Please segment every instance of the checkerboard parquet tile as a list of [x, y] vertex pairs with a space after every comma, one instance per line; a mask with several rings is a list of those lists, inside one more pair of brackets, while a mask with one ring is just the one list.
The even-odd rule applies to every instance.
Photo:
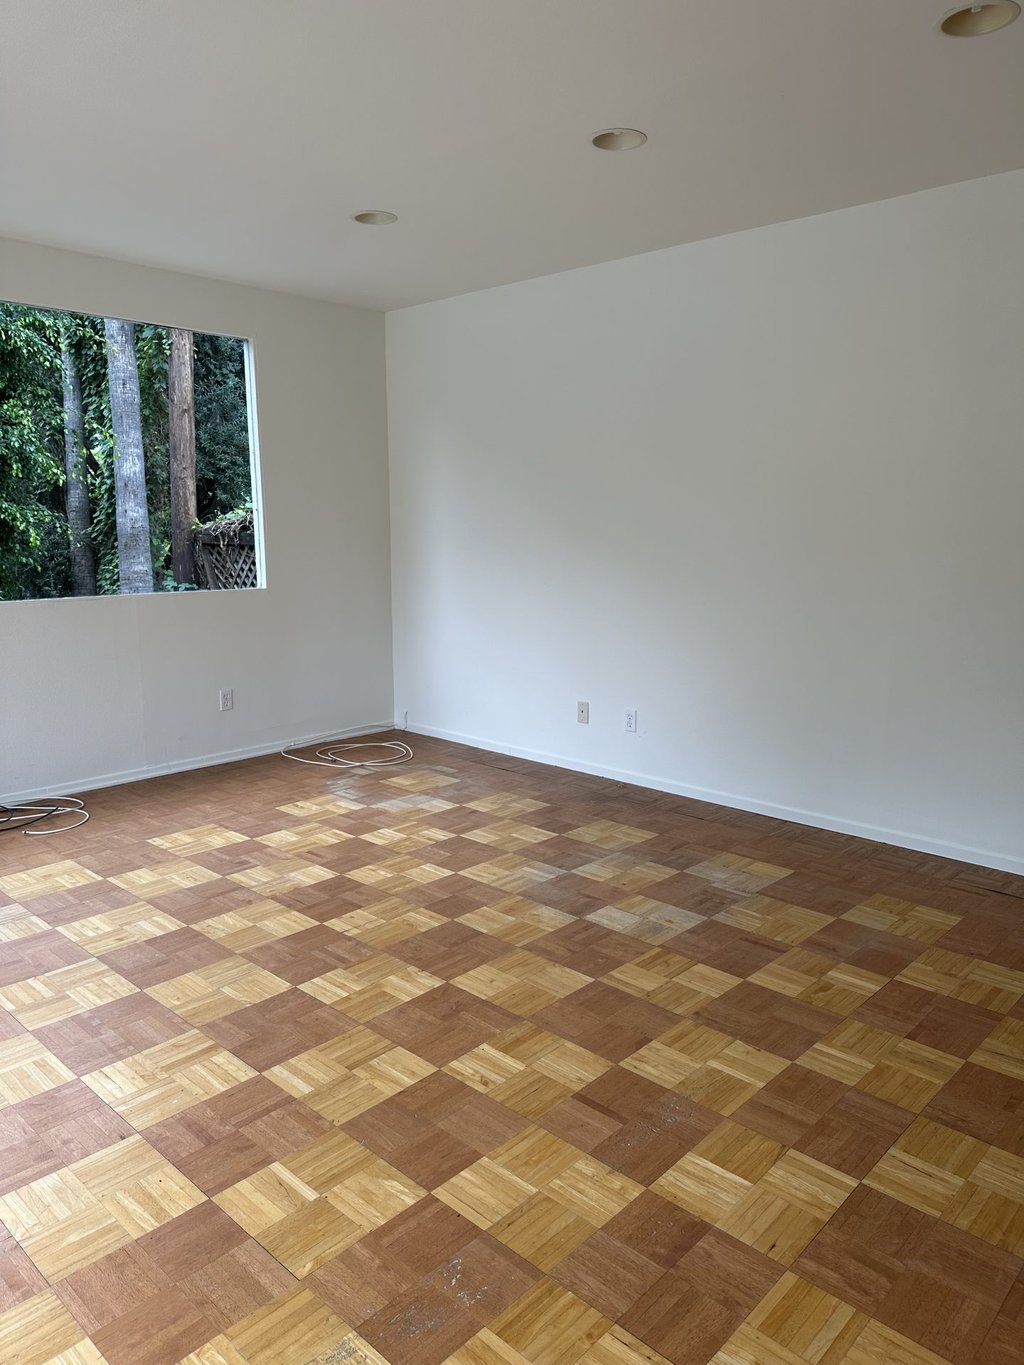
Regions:
[[34, 1365], [780, 1365], [1020, 1365], [1024, 1360], [1024, 881], [1001, 874], [420, 738], [414, 762], [400, 771], [337, 775], [268, 758], [91, 795], [92, 823], [52, 844], [8, 837], [0, 847], [0, 1360]]

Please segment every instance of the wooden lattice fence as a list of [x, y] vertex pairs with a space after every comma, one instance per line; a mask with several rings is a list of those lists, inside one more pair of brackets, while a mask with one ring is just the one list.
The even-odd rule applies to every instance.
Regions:
[[204, 527], [197, 530], [195, 539], [197, 563], [205, 586], [211, 589], [233, 589], [254, 588], [258, 586], [255, 536], [252, 529], [217, 528]]

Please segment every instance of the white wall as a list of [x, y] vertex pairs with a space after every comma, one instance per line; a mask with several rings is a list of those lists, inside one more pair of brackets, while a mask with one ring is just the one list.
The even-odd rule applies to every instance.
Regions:
[[[266, 542], [266, 590], [0, 604], [0, 797], [85, 786], [273, 748], [291, 739], [387, 724], [393, 719], [383, 318], [380, 314], [0, 240], [0, 298], [245, 336], [254, 340]], [[234, 711], [218, 712], [220, 687], [234, 687]]]
[[[387, 317], [397, 716], [408, 710], [409, 727], [816, 823], [1024, 872], [1024, 271], [1018, 246], [1024, 211], [1024, 173], [1012, 173], [399, 311]], [[623, 709], [639, 708], [639, 735], [624, 734]], [[591, 701], [591, 726], [575, 723], [576, 700]]]

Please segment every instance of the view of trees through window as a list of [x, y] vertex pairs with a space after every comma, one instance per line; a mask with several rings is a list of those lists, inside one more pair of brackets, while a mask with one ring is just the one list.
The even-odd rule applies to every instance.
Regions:
[[245, 342], [236, 338], [0, 302], [0, 600], [48, 598], [257, 586]]

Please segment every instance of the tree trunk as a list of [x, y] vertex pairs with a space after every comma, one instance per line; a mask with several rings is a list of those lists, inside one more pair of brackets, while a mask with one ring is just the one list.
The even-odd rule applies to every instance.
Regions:
[[61, 359], [63, 398], [66, 482], [65, 487], [66, 511], [71, 540], [71, 564], [74, 596], [95, 596], [96, 582], [94, 559], [90, 538], [91, 521], [86, 469], [81, 383], [76, 360], [69, 337], [63, 335], [61, 341]]
[[176, 583], [195, 583], [196, 569], [193, 544], [193, 525], [197, 517], [195, 418], [193, 362], [193, 335], [190, 330], [170, 329], [170, 352], [168, 376], [172, 573]]
[[124, 595], [153, 592], [153, 578], [142, 431], [138, 372], [134, 341], [134, 324], [108, 317], [104, 322], [112, 425], [115, 444], [114, 476], [120, 590]]

